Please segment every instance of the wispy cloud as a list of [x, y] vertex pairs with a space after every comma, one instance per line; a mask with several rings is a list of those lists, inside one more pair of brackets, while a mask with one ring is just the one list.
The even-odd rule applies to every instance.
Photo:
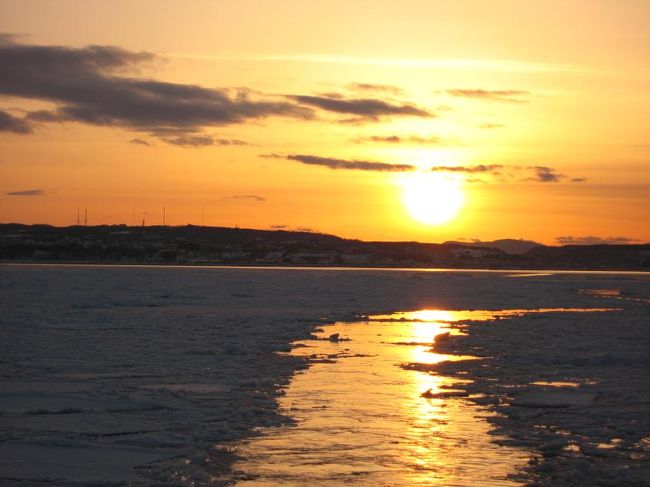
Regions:
[[480, 71], [510, 73], [545, 73], [549, 72], [615, 75], [627, 75], [650, 76], [650, 69], [633, 66], [548, 63], [511, 59], [468, 59], [402, 58], [380, 58], [302, 53], [279, 55], [255, 56], [221, 55], [199, 55], [191, 53], [180, 53], [167, 53], [171, 57], [223, 61], [285, 62], [349, 65], [386, 67], [408, 69], [433, 69], [463, 71]]
[[526, 179], [528, 180], [540, 182], [544, 183], [553, 182], [558, 182], [568, 177], [564, 174], [558, 173], [556, 169], [546, 166], [530, 166], [526, 168], [533, 171], [534, 171], [534, 176]]
[[136, 145], [140, 145], [150, 147], [151, 145], [149, 142], [143, 139], [139, 138], [132, 138], [129, 142], [132, 144]]
[[223, 199], [236, 200], [246, 200], [258, 202], [265, 202], [267, 199], [264, 197], [259, 195], [253, 194], [247, 194], [243, 195], [234, 195], [226, 197]]
[[445, 91], [451, 96], [483, 100], [516, 103], [524, 103], [530, 101], [523, 97], [530, 95], [530, 92], [521, 90], [495, 90], [473, 89], [452, 89]]
[[242, 140], [236, 139], [220, 138], [217, 138], [213, 139], [215, 145], [224, 146], [244, 146], [251, 145], [247, 142]]
[[6, 192], [5, 195], [10, 196], [31, 196], [29, 197], [37, 196], [41, 196], [45, 195], [45, 191], [41, 189], [27, 189], [29, 190], [25, 190]]
[[353, 143], [375, 143], [398, 144], [402, 144], [406, 143], [424, 145], [439, 145], [444, 143], [442, 138], [435, 136], [424, 137], [416, 135], [408, 135], [404, 136], [392, 135], [378, 135], [374, 136], [369, 136], [352, 139]]
[[505, 128], [506, 126], [507, 125], [496, 123], [491, 123], [487, 122], [489, 123], [481, 123], [477, 125], [478, 128], [487, 129], [492, 129]]
[[501, 173], [498, 172], [505, 166], [497, 164], [487, 165], [479, 164], [481, 165], [465, 166], [434, 166], [430, 168], [431, 171], [436, 172], [466, 173], [470, 174], [483, 173], [489, 173], [497, 175]]
[[[583, 177], [579, 177], [569, 178], [566, 174], [559, 173], [557, 169], [547, 166], [526, 166], [493, 164], [480, 164], [476, 165], [444, 166], [434, 166], [430, 168], [431, 171], [438, 172], [459, 173], [476, 175], [478, 174], [498, 177], [501, 182], [518, 181], [544, 183], [558, 183], [563, 182], [580, 183], [588, 180]], [[471, 183], [476, 182], [481, 183], [486, 181], [480, 179], [468, 177], [464, 180]], [[526, 172], [533, 175], [528, 177], [523, 177]]]
[[0, 110], [0, 132], [10, 132], [20, 134], [29, 134], [33, 133], [33, 129], [29, 122], [23, 119], [14, 116], [4, 111]]
[[329, 94], [318, 96], [296, 95], [289, 95], [288, 98], [296, 101], [303, 105], [306, 105], [330, 112], [358, 117], [353, 121], [375, 121], [383, 117], [401, 116], [424, 117], [430, 118], [436, 116], [435, 115], [423, 109], [407, 103], [394, 103], [375, 98], [345, 98], [344, 96], [336, 94]]
[[347, 86], [350, 90], [362, 92], [379, 92], [388, 93], [394, 95], [400, 95], [404, 94], [404, 90], [396, 86], [392, 85], [381, 84], [367, 83], [351, 83]]
[[556, 242], [561, 245], [590, 245], [617, 244], [619, 245], [632, 244], [640, 241], [637, 239], [619, 236], [620, 237], [606, 237], [606, 238], [594, 236], [561, 236], [556, 238]]
[[318, 231], [311, 227], [302, 226], [294, 227], [284, 224], [276, 224], [269, 227], [273, 230], [282, 230], [298, 232], [314, 233], [318, 233]]
[[169, 144], [178, 146], [183, 147], [203, 147], [215, 145], [212, 137], [204, 135], [184, 135], [170, 138], [162, 138], [163, 141]]
[[[554, 168], [547, 166], [528, 166], [493, 164], [478, 164], [474, 165], [437, 165], [427, 169], [432, 172], [468, 175], [463, 179], [469, 183], [482, 183], [486, 181], [474, 176], [479, 175], [498, 177], [502, 183], [521, 181], [526, 182], [551, 183], [558, 183], [564, 181], [575, 183], [585, 182], [586, 178], [578, 177], [572, 178], [560, 173]], [[303, 164], [322, 166], [337, 170], [353, 170], [387, 172], [406, 172], [418, 170], [416, 166], [409, 164], [397, 164], [374, 161], [338, 158], [300, 154], [292, 154], [286, 155], [274, 153], [260, 154], [259, 157], [269, 159], [282, 159], [299, 162]], [[533, 174], [529, 177], [523, 177], [526, 173]]]
[[344, 169], [351, 170], [390, 172], [405, 172], [415, 170], [414, 166], [406, 164], [392, 164], [374, 161], [358, 160], [349, 160], [334, 158], [309, 155], [302, 155], [288, 155], [284, 158], [288, 160], [295, 161], [308, 165], [314, 165], [327, 167], [334, 170]]
[[219, 146], [243, 146], [250, 145], [245, 141], [237, 139], [218, 138], [208, 135], [179, 135], [181, 136], [167, 137], [162, 138], [163, 141], [169, 144], [184, 147], [196, 147]]

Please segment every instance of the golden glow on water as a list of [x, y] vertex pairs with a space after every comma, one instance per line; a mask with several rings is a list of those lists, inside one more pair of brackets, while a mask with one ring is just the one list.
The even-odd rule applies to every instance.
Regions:
[[[390, 314], [371, 315], [367, 318], [371, 321], [408, 321], [416, 323], [420, 321], [425, 322], [431, 321], [433, 325], [441, 325], [443, 329], [446, 324], [465, 321], [487, 321], [504, 317], [517, 316], [533, 313], [545, 313], [562, 312], [581, 313], [614, 311], [620, 308], [536, 308], [534, 309], [483, 310], [423, 310], [408, 312], [397, 312]], [[445, 330], [453, 333], [459, 333], [457, 329]]]
[[[307, 347], [295, 348], [291, 354], [311, 357], [317, 360], [304, 372], [296, 374], [280, 401], [281, 413], [296, 419], [297, 425], [264, 429], [262, 436], [244, 445], [239, 452], [245, 460], [235, 465], [235, 470], [244, 471], [247, 478], [242, 485], [339, 485], [353, 481], [366, 485], [477, 485], [519, 485], [505, 477], [528, 458], [524, 452], [492, 444], [488, 424], [476, 416], [488, 414], [486, 410], [460, 398], [437, 398], [435, 394], [452, 391], [460, 384], [458, 380], [421, 371], [402, 369], [399, 364], [430, 364], [448, 360], [463, 360], [475, 358], [432, 353], [431, 348], [436, 335], [458, 332], [449, 328], [448, 323], [462, 319], [486, 319], [484, 312], [466, 312], [439, 310], [423, 310], [418, 312], [371, 316], [365, 321], [327, 325], [317, 334], [320, 339], [300, 342]], [[331, 342], [327, 338], [335, 332], [351, 341]], [[433, 397], [421, 397], [428, 390]]]
[[551, 387], [569, 387], [576, 388], [580, 386], [580, 382], [557, 381], [535, 381], [530, 384], [535, 385]]
[[[294, 419], [296, 425], [262, 429], [259, 436], [240, 446], [238, 453], [244, 459], [233, 466], [245, 479], [239, 483], [246, 485], [336, 486], [354, 482], [364, 485], [512, 486], [521, 484], [508, 477], [528, 461], [529, 454], [526, 450], [496, 445], [484, 418], [494, 413], [462, 397], [461, 384], [469, 380], [442, 376], [428, 371], [426, 365], [448, 360], [471, 360], [477, 357], [445, 355], [432, 352], [432, 345], [446, 334], [459, 335], [462, 321], [485, 321], [532, 313], [563, 312], [600, 312], [610, 309], [564, 308], [528, 309], [494, 311], [478, 310], [455, 311], [430, 309], [369, 316], [359, 322], [327, 324], [316, 334], [318, 339], [305, 341], [290, 354], [309, 357], [313, 360], [308, 370], [296, 373], [279, 402], [281, 413]], [[328, 340], [333, 333], [349, 341]], [[564, 383], [539, 383], [547, 387], [568, 385]], [[400, 364], [415, 364], [419, 366], [402, 368]]]
[[429, 327], [437, 326], [438, 331], [446, 327], [446, 323], [468, 320], [480, 321], [493, 319], [495, 315], [504, 315], [504, 311], [463, 310], [436, 310], [427, 309], [423, 310], [406, 312], [396, 312], [391, 314], [377, 315], [370, 315], [369, 319], [373, 321], [389, 321], [393, 320], [417, 322], [420, 321], [426, 322]]

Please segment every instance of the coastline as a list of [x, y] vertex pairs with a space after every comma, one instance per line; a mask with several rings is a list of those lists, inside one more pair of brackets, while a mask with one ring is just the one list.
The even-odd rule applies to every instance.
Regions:
[[248, 269], [255, 270], [259, 269], [278, 270], [358, 271], [424, 272], [474, 272], [497, 273], [537, 273], [568, 274], [650, 275], [650, 269], [637, 267], [627, 269], [613, 268], [540, 268], [534, 267], [508, 268], [454, 267], [432, 267], [366, 266], [308, 265], [274, 265], [252, 264], [231, 265], [227, 264], [161, 263], [150, 262], [146, 263], [127, 263], [71, 261], [52, 262], [0, 260], [0, 266], [9, 266], [14, 265], [19, 266], [64, 267], [68, 266], [79, 267], [154, 268], [184, 268], [207, 269]]

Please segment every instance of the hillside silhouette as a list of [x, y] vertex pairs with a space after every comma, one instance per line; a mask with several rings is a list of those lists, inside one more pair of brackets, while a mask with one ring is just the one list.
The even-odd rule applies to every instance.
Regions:
[[221, 227], [185, 226], [137, 226], [115, 225], [57, 227], [44, 225], [0, 224], [0, 260], [7, 262], [29, 262], [155, 264], [293, 266], [346, 266], [475, 268], [554, 269], [650, 269], [650, 244], [634, 245], [584, 245], [546, 246], [528, 241], [507, 239], [490, 242], [452, 242], [438, 243], [361, 241], [319, 233], [279, 230], [260, 230]]

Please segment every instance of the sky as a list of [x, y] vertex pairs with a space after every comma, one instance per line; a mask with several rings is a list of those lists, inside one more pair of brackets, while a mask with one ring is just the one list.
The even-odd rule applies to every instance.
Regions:
[[0, 222], [67, 224], [83, 223], [86, 210], [88, 224], [158, 225], [164, 223], [314, 231], [367, 240], [440, 242], [450, 240], [521, 238], [548, 244], [650, 242], [650, 4], [647, 0], [516, 0], [338, 1], [240, 0], [236, 1], [114, 0], [0, 0]]

